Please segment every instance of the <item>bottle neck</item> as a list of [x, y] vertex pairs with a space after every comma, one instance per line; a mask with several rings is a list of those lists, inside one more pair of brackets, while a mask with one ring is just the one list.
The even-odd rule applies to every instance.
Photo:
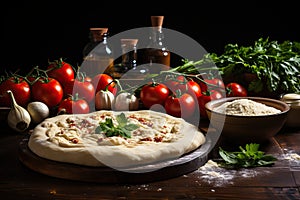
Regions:
[[123, 45], [122, 48], [122, 65], [128, 66], [130, 68], [135, 67], [137, 64], [137, 49], [136, 45]]
[[150, 42], [148, 46], [148, 48], [162, 48], [164, 46], [163, 43], [164, 38], [164, 34], [161, 27], [152, 27], [151, 32], [149, 38]]
[[108, 36], [105, 32], [102, 36], [102, 40], [103, 44], [107, 44], [107, 40]]

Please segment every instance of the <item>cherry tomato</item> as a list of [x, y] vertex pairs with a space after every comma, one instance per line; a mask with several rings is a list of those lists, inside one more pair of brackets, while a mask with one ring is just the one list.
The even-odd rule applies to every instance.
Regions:
[[192, 80], [188, 80], [190, 81], [180, 83], [180, 81], [175, 87], [175, 88], [180, 89], [182, 92], [183, 93], [185, 92], [191, 94], [192, 96], [197, 98], [202, 95], [201, 90], [202, 92], [200, 85], [196, 82]]
[[83, 80], [83, 81], [75, 79], [73, 79], [73, 80], [67, 83], [64, 88], [64, 96], [66, 97], [70, 95], [72, 95], [74, 96], [77, 92], [79, 97], [84, 99], [89, 103], [93, 101], [95, 97], [95, 91], [94, 86], [91, 82]]
[[15, 77], [10, 77], [2, 82], [0, 85], [0, 105], [3, 106], [10, 107], [11, 105], [11, 99], [7, 92], [7, 90], [11, 90], [13, 93], [16, 101], [20, 106], [24, 107], [28, 104], [31, 99], [31, 93], [30, 86], [23, 78]]
[[86, 100], [78, 98], [78, 96], [77, 95], [73, 96], [75, 97], [71, 96], [62, 100], [59, 105], [58, 108], [58, 113], [75, 114], [84, 114], [89, 113], [90, 109], [88, 102]]
[[106, 74], [96, 74], [92, 79], [92, 83], [95, 89], [95, 93], [96, 93], [101, 90], [106, 90], [106, 88], [115, 95], [116, 95], [117, 91], [117, 86], [112, 77]]
[[204, 78], [203, 81], [205, 82], [200, 82], [199, 84], [201, 88], [202, 91], [213, 90], [218, 90], [222, 94], [225, 89], [225, 87], [224, 83], [221, 79], [217, 78]]
[[63, 89], [60, 83], [56, 79], [52, 78], [39, 78], [32, 86], [32, 96], [33, 100], [38, 101], [40, 101], [44, 103], [50, 108], [51, 108], [58, 105], [61, 101], [63, 98]]
[[200, 117], [205, 118], [203, 119], [208, 118], [208, 116], [206, 112], [205, 105], [208, 102], [212, 100], [220, 99], [223, 98], [222, 92], [221, 94], [218, 90], [208, 90], [204, 92], [202, 92], [202, 94], [198, 99], [199, 108], [200, 112]]
[[192, 95], [193, 96], [199, 97], [201, 94], [201, 88], [199, 84], [193, 80], [182, 75], [178, 75], [180, 76], [176, 76], [176, 78], [167, 80], [164, 82], [163, 83], [170, 89], [172, 93], [175, 93], [177, 89], [181, 90], [182, 93], [186, 92]]
[[171, 95], [166, 99], [164, 107], [165, 107], [166, 113], [176, 117], [181, 117], [185, 119], [186, 119], [193, 115], [195, 110], [196, 102], [192, 95], [191, 95], [187, 93], [183, 93], [185, 94], [174, 96], [175, 95]]
[[164, 84], [160, 83], [156, 83], [152, 82], [153, 83], [149, 83], [143, 86], [140, 92], [140, 99], [143, 104], [146, 108], [150, 108], [152, 106], [156, 104], [164, 105], [165, 101], [169, 95], [170, 93], [168, 87]]
[[48, 69], [48, 73], [47, 71], [48, 76], [57, 80], [62, 86], [63, 87], [70, 81], [71, 81], [75, 78], [75, 74], [74, 70], [70, 64], [66, 62], [65, 62], [61, 59], [57, 60], [53, 61], [55, 62], [49, 62]]
[[179, 82], [175, 80], [170, 79], [163, 82], [163, 84], [164, 84], [169, 88], [170, 92], [175, 92], [177, 88], [176, 86], [180, 83]]
[[246, 88], [241, 85], [241, 84], [233, 82], [226, 84], [226, 96], [229, 97], [246, 97], [248, 95], [247, 92]]
[[186, 82], [187, 82], [187, 78], [186, 77], [182, 75], [178, 75], [177, 77], [176, 75], [176, 80], [181, 83]]

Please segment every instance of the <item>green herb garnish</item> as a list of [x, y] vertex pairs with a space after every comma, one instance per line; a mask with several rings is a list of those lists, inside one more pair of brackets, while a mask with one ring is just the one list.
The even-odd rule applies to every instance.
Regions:
[[105, 122], [100, 122], [98, 127], [96, 128], [95, 132], [98, 134], [102, 132], [104, 132], [107, 137], [118, 136], [124, 137], [127, 138], [131, 138], [131, 131], [132, 131], [138, 128], [138, 126], [137, 125], [128, 123], [128, 119], [126, 117], [124, 113], [120, 113], [122, 114], [116, 116], [116, 119], [118, 123], [115, 126], [112, 119], [113, 118], [107, 118], [106, 117]]
[[220, 166], [226, 168], [246, 168], [262, 166], [270, 165], [274, 164], [277, 159], [271, 155], [268, 155], [264, 153], [265, 152], [259, 150], [259, 144], [254, 143], [250, 143], [245, 145], [245, 148], [239, 146], [240, 151], [236, 151], [232, 152], [226, 151], [220, 147], [219, 148], [219, 154], [223, 160], [223, 161], [218, 162]]

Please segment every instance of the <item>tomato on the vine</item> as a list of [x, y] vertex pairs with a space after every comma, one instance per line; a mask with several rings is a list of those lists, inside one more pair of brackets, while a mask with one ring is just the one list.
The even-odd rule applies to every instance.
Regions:
[[88, 103], [92, 102], [93, 99], [94, 101], [95, 95], [95, 91], [94, 86], [91, 82], [83, 80], [73, 79], [73, 80], [66, 84], [64, 88], [64, 96], [66, 97], [70, 95], [75, 95], [77, 92], [80, 99], [81, 98], [85, 99]]
[[202, 83], [201, 81], [199, 84], [201, 88], [201, 89], [203, 92], [209, 90], [217, 90], [221, 93], [225, 90], [225, 86], [223, 81], [221, 79], [217, 78], [204, 78]]
[[31, 88], [32, 94], [32, 99], [36, 101], [40, 101], [44, 103], [50, 108], [51, 108], [58, 105], [60, 103], [63, 98], [63, 89], [60, 83], [56, 79], [48, 77], [41, 77], [35, 82], [33, 84]]
[[115, 95], [116, 95], [117, 91], [117, 85], [114, 79], [110, 75], [106, 74], [96, 74], [92, 79], [92, 83], [95, 89], [95, 93], [96, 93], [101, 90], [106, 90], [106, 88]]
[[90, 108], [88, 103], [86, 100], [78, 98], [78, 94], [75, 94], [75, 96], [69, 96], [69, 97], [62, 100], [59, 104], [58, 109], [58, 113], [75, 114], [86, 114], [90, 112]]
[[208, 91], [202, 92], [202, 94], [198, 99], [199, 108], [200, 112], [200, 117], [204, 118], [208, 118], [208, 116], [206, 112], [205, 104], [210, 101], [223, 98], [223, 97], [222, 93], [217, 90], [206, 90]]
[[164, 107], [166, 111], [166, 113], [176, 117], [181, 117], [185, 119], [186, 119], [193, 115], [195, 111], [196, 102], [192, 95], [188, 93], [184, 93], [182, 94], [172, 95], [168, 96], [168, 97], [165, 102]]
[[177, 85], [180, 83], [178, 81], [171, 79], [167, 79], [169, 80], [166, 80], [162, 83], [164, 84], [169, 88], [170, 92], [175, 92], [177, 88]]
[[247, 90], [245, 87], [238, 83], [232, 82], [227, 84], [226, 85], [226, 96], [229, 97], [246, 97], [248, 95]]
[[0, 84], [0, 105], [3, 106], [10, 107], [11, 105], [11, 99], [7, 91], [10, 90], [13, 92], [16, 101], [20, 106], [24, 106], [23, 107], [27, 105], [31, 99], [31, 91], [29, 83], [23, 78], [14, 76], [12, 76], [5, 80]]
[[188, 80], [187, 82], [181, 82], [183, 83], [179, 82], [176, 86], [176, 89], [178, 89], [182, 91], [183, 92], [184, 92], [188, 93], [194, 97], [198, 98], [198, 97], [202, 95], [201, 89], [200, 85], [196, 82], [192, 80]]
[[187, 79], [184, 75], [179, 75], [175, 77], [176, 78], [165, 80], [167, 81], [163, 82], [171, 91], [173, 93], [175, 93], [177, 89], [181, 90], [182, 94], [184, 92], [186, 92], [190, 94], [195, 97], [199, 97], [201, 94], [201, 88], [199, 84], [192, 79], [188, 77]]
[[57, 80], [62, 86], [63, 87], [70, 81], [72, 81], [75, 77], [75, 72], [72, 66], [68, 63], [64, 61], [60, 58], [59, 60], [56, 60], [52, 62], [49, 62], [49, 64], [47, 68], [47, 72], [48, 76]]
[[169, 89], [165, 84], [161, 83], [152, 82], [142, 86], [140, 93], [140, 99], [143, 104], [146, 108], [150, 108], [152, 106], [156, 104], [164, 105], [165, 102], [170, 93], [169, 90]]

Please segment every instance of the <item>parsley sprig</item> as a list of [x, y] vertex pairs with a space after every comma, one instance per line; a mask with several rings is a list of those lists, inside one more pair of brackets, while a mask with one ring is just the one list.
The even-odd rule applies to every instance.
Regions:
[[218, 162], [220, 166], [226, 168], [246, 168], [262, 166], [270, 165], [274, 164], [277, 159], [271, 155], [266, 154], [262, 151], [259, 150], [259, 144], [253, 143], [249, 143], [251, 144], [246, 144], [244, 149], [242, 146], [239, 146], [240, 151], [236, 151], [230, 152], [231, 151], [226, 151], [220, 147], [219, 148], [219, 154], [223, 160], [223, 161]]
[[118, 123], [115, 126], [112, 119], [107, 117], [104, 122], [100, 122], [98, 127], [96, 128], [95, 132], [98, 134], [104, 132], [107, 137], [118, 136], [124, 137], [127, 138], [131, 138], [131, 131], [132, 131], [138, 128], [139, 127], [135, 124], [128, 123], [128, 119], [126, 117], [124, 113], [120, 113], [122, 114], [116, 116], [116, 119]]
[[[300, 93], [300, 83], [299, 85], [300, 77], [300, 43], [295, 41], [288, 41], [279, 42], [275, 40], [271, 40], [268, 38], [260, 38], [255, 41], [253, 45], [243, 46], [236, 44], [227, 44], [224, 49], [224, 53], [220, 55], [213, 53], [209, 55], [219, 68], [224, 79], [232, 77], [237, 81], [237, 77], [239, 77], [245, 73], [251, 73], [257, 76], [257, 79], [252, 80], [248, 85], [248, 90], [257, 93], [262, 91], [265, 89], [270, 92], [283, 92], [281, 93], [293, 92]], [[243, 76], [241, 76], [240, 82], [245, 82]]]

